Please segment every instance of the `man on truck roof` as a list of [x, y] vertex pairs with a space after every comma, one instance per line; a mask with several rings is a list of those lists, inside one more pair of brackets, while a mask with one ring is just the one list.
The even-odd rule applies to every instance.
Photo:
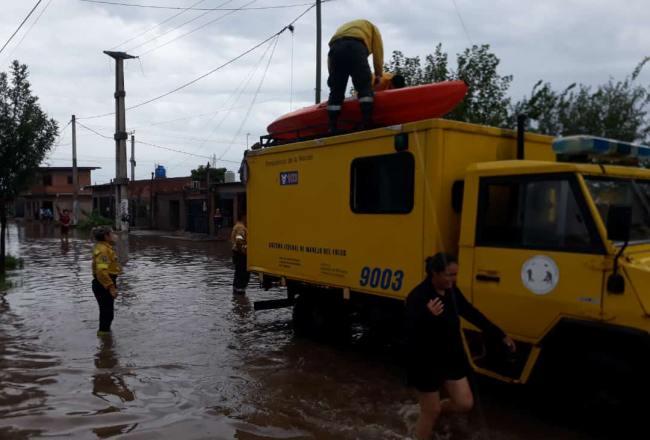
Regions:
[[[347, 85], [348, 77], [352, 77], [353, 86], [358, 93], [364, 128], [371, 124], [373, 105], [373, 84], [380, 82], [383, 72], [383, 45], [381, 35], [377, 27], [368, 20], [361, 19], [346, 23], [339, 27], [329, 42], [328, 67], [329, 73], [328, 84], [330, 91], [327, 108], [329, 117], [329, 127], [332, 132], [336, 131], [337, 122], [340, 115]], [[371, 53], [373, 57], [374, 75], [371, 73], [367, 58]]]

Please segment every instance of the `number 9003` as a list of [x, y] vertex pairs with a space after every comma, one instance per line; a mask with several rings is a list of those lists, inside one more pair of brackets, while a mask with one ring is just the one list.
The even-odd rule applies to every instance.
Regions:
[[371, 268], [366, 266], [362, 268], [360, 276], [360, 286], [368, 286], [372, 288], [376, 288], [378, 287], [385, 290], [391, 289], [398, 292], [402, 286], [404, 276], [404, 272], [401, 270], [392, 271], [391, 269]]

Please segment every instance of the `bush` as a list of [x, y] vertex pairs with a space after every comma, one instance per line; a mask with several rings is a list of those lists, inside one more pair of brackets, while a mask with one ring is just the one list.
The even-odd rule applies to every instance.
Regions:
[[20, 268], [22, 268], [24, 263], [22, 258], [17, 258], [11, 255], [7, 254], [5, 257], [5, 269], [8, 270], [12, 270]]
[[113, 220], [102, 216], [94, 210], [93, 212], [84, 219], [78, 222], [77, 227], [79, 229], [85, 230], [89, 230], [95, 227], [100, 226], [113, 226]]

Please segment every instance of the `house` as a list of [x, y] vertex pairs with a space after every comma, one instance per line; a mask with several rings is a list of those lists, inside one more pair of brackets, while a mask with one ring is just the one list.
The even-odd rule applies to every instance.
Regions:
[[[39, 167], [33, 183], [28, 190], [24, 191], [15, 199], [15, 217], [30, 220], [39, 219], [39, 212], [41, 208], [48, 209], [54, 214], [54, 218], [58, 219], [57, 206], [60, 210], [67, 209], [72, 212], [74, 187], [72, 175], [73, 171], [72, 167]], [[79, 189], [77, 198], [80, 216], [82, 218], [92, 211], [91, 171], [99, 167], [77, 167]]]
[[[245, 186], [238, 182], [221, 183], [212, 185], [209, 194], [205, 182], [192, 180], [190, 176], [170, 178], [162, 177], [128, 182], [130, 222], [131, 227], [175, 231], [185, 231], [195, 233], [214, 233], [214, 226], [212, 218], [215, 209], [219, 208], [223, 217], [223, 227], [230, 228], [245, 210]], [[92, 209], [107, 218], [114, 218], [115, 200], [115, 188], [112, 183], [92, 186]]]

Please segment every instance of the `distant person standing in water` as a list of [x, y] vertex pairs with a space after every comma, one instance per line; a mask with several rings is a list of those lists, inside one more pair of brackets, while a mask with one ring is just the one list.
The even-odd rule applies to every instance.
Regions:
[[69, 229], [72, 221], [68, 209], [64, 209], [61, 211], [58, 206], [56, 208], [58, 212], [60, 227], [61, 241], [65, 241], [68, 242], [69, 233]]
[[246, 216], [245, 213], [233, 227], [231, 234], [232, 252], [232, 260], [235, 267], [235, 271], [233, 285], [233, 294], [245, 294], [248, 283], [250, 278], [250, 274], [247, 270], [247, 237]]
[[93, 280], [92, 283], [92, 289], [99, 307], [99, 327], [98, 336], [110, 335], [111, 331], [111, 325], [114, 315], [114, 300], [118, 294], [116, 286], [116, 281], [117, 277], [122, 271], [115, 251], [113, 248], [117, 238], [110, 227], [100, 226], [93, 230], [94, 237], [97, 242], [93, 248], [92, 265]]

